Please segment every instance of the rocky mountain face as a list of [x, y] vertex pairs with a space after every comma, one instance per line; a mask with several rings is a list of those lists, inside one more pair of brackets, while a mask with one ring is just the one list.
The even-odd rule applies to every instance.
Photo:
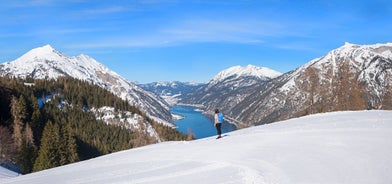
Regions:
[[[314, 113], [347, 110], [376, 109], [392, 109], [392, 44], [360, 45], [356, 45], [347, 43], [338, 49], [333, 50], [324, 56], [313, 60], [301, 67], [293, 71], [284, 74], [276, 78], [257, 85], [253, 88], [249, 89], [248, 95], [243, 97], [239, 96], [237, 92], [226, 94], [233, 94], [226, 97], [226, 103], [229, 107], [224, 108], [225, 115], [236, 120], [235, 123], [249, 125], [258, 125]], [[239, 101], [237, 103], [230, 103], [229, 98]], [[220, 106], [219, 102], [215, 103]]]
[[13, 76], [23, 78], [46, 79], [55, 79], [59, 77], [70, 77], [93, 83], [109, 91], [123, 99], [127, 100], [133, 105], [137, 107], [149, 116], [158, 122], [169, 125], [172, 121], [172, 117], [169, 111], [169, 106], [163, 99], [151, 92], [145, 90], [141, 88], [134, 83], [127, 80], [90, 57], [86, 55], [82, 55], [70, 57], [63, 54], [54, 49], [49, 45], [48, 45], [31, 50], [19, 58], [11, 62], [7, 62], [0, 65], [0, 76]]

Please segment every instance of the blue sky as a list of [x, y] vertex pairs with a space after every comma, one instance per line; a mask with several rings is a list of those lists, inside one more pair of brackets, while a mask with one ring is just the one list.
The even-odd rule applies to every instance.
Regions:
[[368, 44], [392, 42], [392, 3], [387, 0], [337, 1], [332, 0], [312, 1], [281, 0], [131, 0], [95, 1], [91, 0], [12, 0], [2, 3], [0, 10], [0, 62], [12, 61], [33, 48], [49, 44], [59, 51], [70, 56], [85, 53], [130, 80], [142, 83], [157, 81], [183, 81], [206, 82], [221, 70], [236, 65], [246, 65], [250, 64], [267, 67], [282, 72], [290, 71], [331, 50], [341, 46], [346, 42], [361, 44]]

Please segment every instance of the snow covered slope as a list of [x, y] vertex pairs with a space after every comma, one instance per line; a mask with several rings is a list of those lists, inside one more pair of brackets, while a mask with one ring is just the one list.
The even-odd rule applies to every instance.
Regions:
[[9, 75], [23, 78], [30, 77], [36, 79], [55, 79], [59, 77], [70, 77], [90, 82], [110, 91], [114, 94], [136, 106], [159, 122], [167, 123], [172, 121], [168, 104], [163, 99], [152, 93], [144, 90], [136, 85], [136, 84], [125, 79], [116, 73], [90, 57], [82, 54], [78, 56], [69, 57], [57, 51], [49, 45], [33, 49], [14, 61], [4, 63], [0, 65], [0, 75], [2, 76]]
[[6, 180], [6, 179], [18, 176], [19, 174], [10, 170], [7, 169], [7, 168], [0, 166], [0, 181]]
[[392, 111], [362, 111], [352, 112], [346, 111], [313, 115], [266, 125], [248, 128], [226, 134], [222, 139], [217, 140], [213, 137], [187, 142], [166, 142], [112, 154], [82, 162], [27, 175], [4, 180], [1, 184], [8, 184], [75, 183], [92, 183], [96, 184], [119, 183], [209, 183], [213, 184], [226, 183], [240, 184], [245, 183], [267, 184], [274, 183], [316, 183], [320, 184], [340, 183], [353, 184], [364, 183], [381, 184], [392, 183]]
[[218, 73], [218, 74], [208, 83], [212, 85], [225, 80], [228, 78], [232, 77], [236, 78], [245, 77], [256, 77], [261, 79], [262, 80], [268, 80], [272, 78], [275, 78], [281, 75], [281, 73], [265, 67], [260, 67], [252, 65], [248, 65], [244, 67], [242, 66], [234, 66], [224, 70]]

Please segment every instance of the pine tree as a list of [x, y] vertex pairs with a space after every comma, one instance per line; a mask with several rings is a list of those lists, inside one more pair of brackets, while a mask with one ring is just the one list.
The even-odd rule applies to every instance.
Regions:
[[34, 140], [37, 145], [39, 145], [40, 141], [41, 136], [42, 138], [43, 124], [42, 115], [38, 105], [38, 100], [36, 97], [32, 96], [31, 95], [32, 106], [31, 125], [34, 135]]
[[13, 130], [13, 132], [12, 136], [16, 145], [19, 152], [22, 146], [23, 140], [22, 130], [23, 128], [22, 116], [20, 108], [19, 103], [16, 97], [13, 96], [11, 100], [11, 113], [13, 120], [12, 126]]
[[79, 157], [78, 157], [76, 140], [73, 134], [72, 135], [72, 130], [70, 124], [66, 124], [68, 125], [63, 125], [63, 127], [61, 129], [61, 138], [62, 142], [60, 151], [61, 155], [60, 164], [61, 165], [72, 163], [79, 161]]
[[60, 158], [59, 148], [60, 142], [60, 132], [58, 124], [54, 124], [50, 121], [48, 121], [44, 129], [43, 134], [41, 141], [41, 145], [38, 154], [38, 156], [35, 162], [34, 166], [33, 171], [38, 171], [54, 167], [59, 166]]
[[24, 96], [22, 95], [21, 94], [18, 100], [19, 110], [18, 115], [21, 121], [24, 123], [28, 117], [28, 109], [26, 100]]
[[36, 148], [34, 144], [33, 132], [28, 122], [26, 125], [24, 129], [24, 133], [22, 146], [20, 156], [21, 167], [22, 173], [29, 173], [32, 171], [34, 163], [34, 161], [36, 157]]

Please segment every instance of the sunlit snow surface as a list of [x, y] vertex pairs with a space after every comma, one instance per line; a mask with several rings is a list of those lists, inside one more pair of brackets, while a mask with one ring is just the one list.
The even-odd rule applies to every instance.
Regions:
[[5, 168], [1, 166], [0, 167], [0, 182], [8, 178], [14, 177], [20, 175], [17, 173], [12, 171]]
[[220, 183], [256, 183], [260, 184], [267, 183], [366, 183], [392, 183], [392, 111], [360, 111], [358, 112], [342, 112], [319, 114], [280, 122], [262, 126], [253, 127], [225, 134], [223, 138], [218, 140], [213, 137], [187, 142], [166, 142], [131, 150], [124, 151], [78, 163], [14, 178], [2, 179], [1, 184], [18, 183], [40, 184], [45, 183], [91, 183], [95, 184], [118, 183], [194, 183], [198, 184], [207, 183], [215, 184]]

